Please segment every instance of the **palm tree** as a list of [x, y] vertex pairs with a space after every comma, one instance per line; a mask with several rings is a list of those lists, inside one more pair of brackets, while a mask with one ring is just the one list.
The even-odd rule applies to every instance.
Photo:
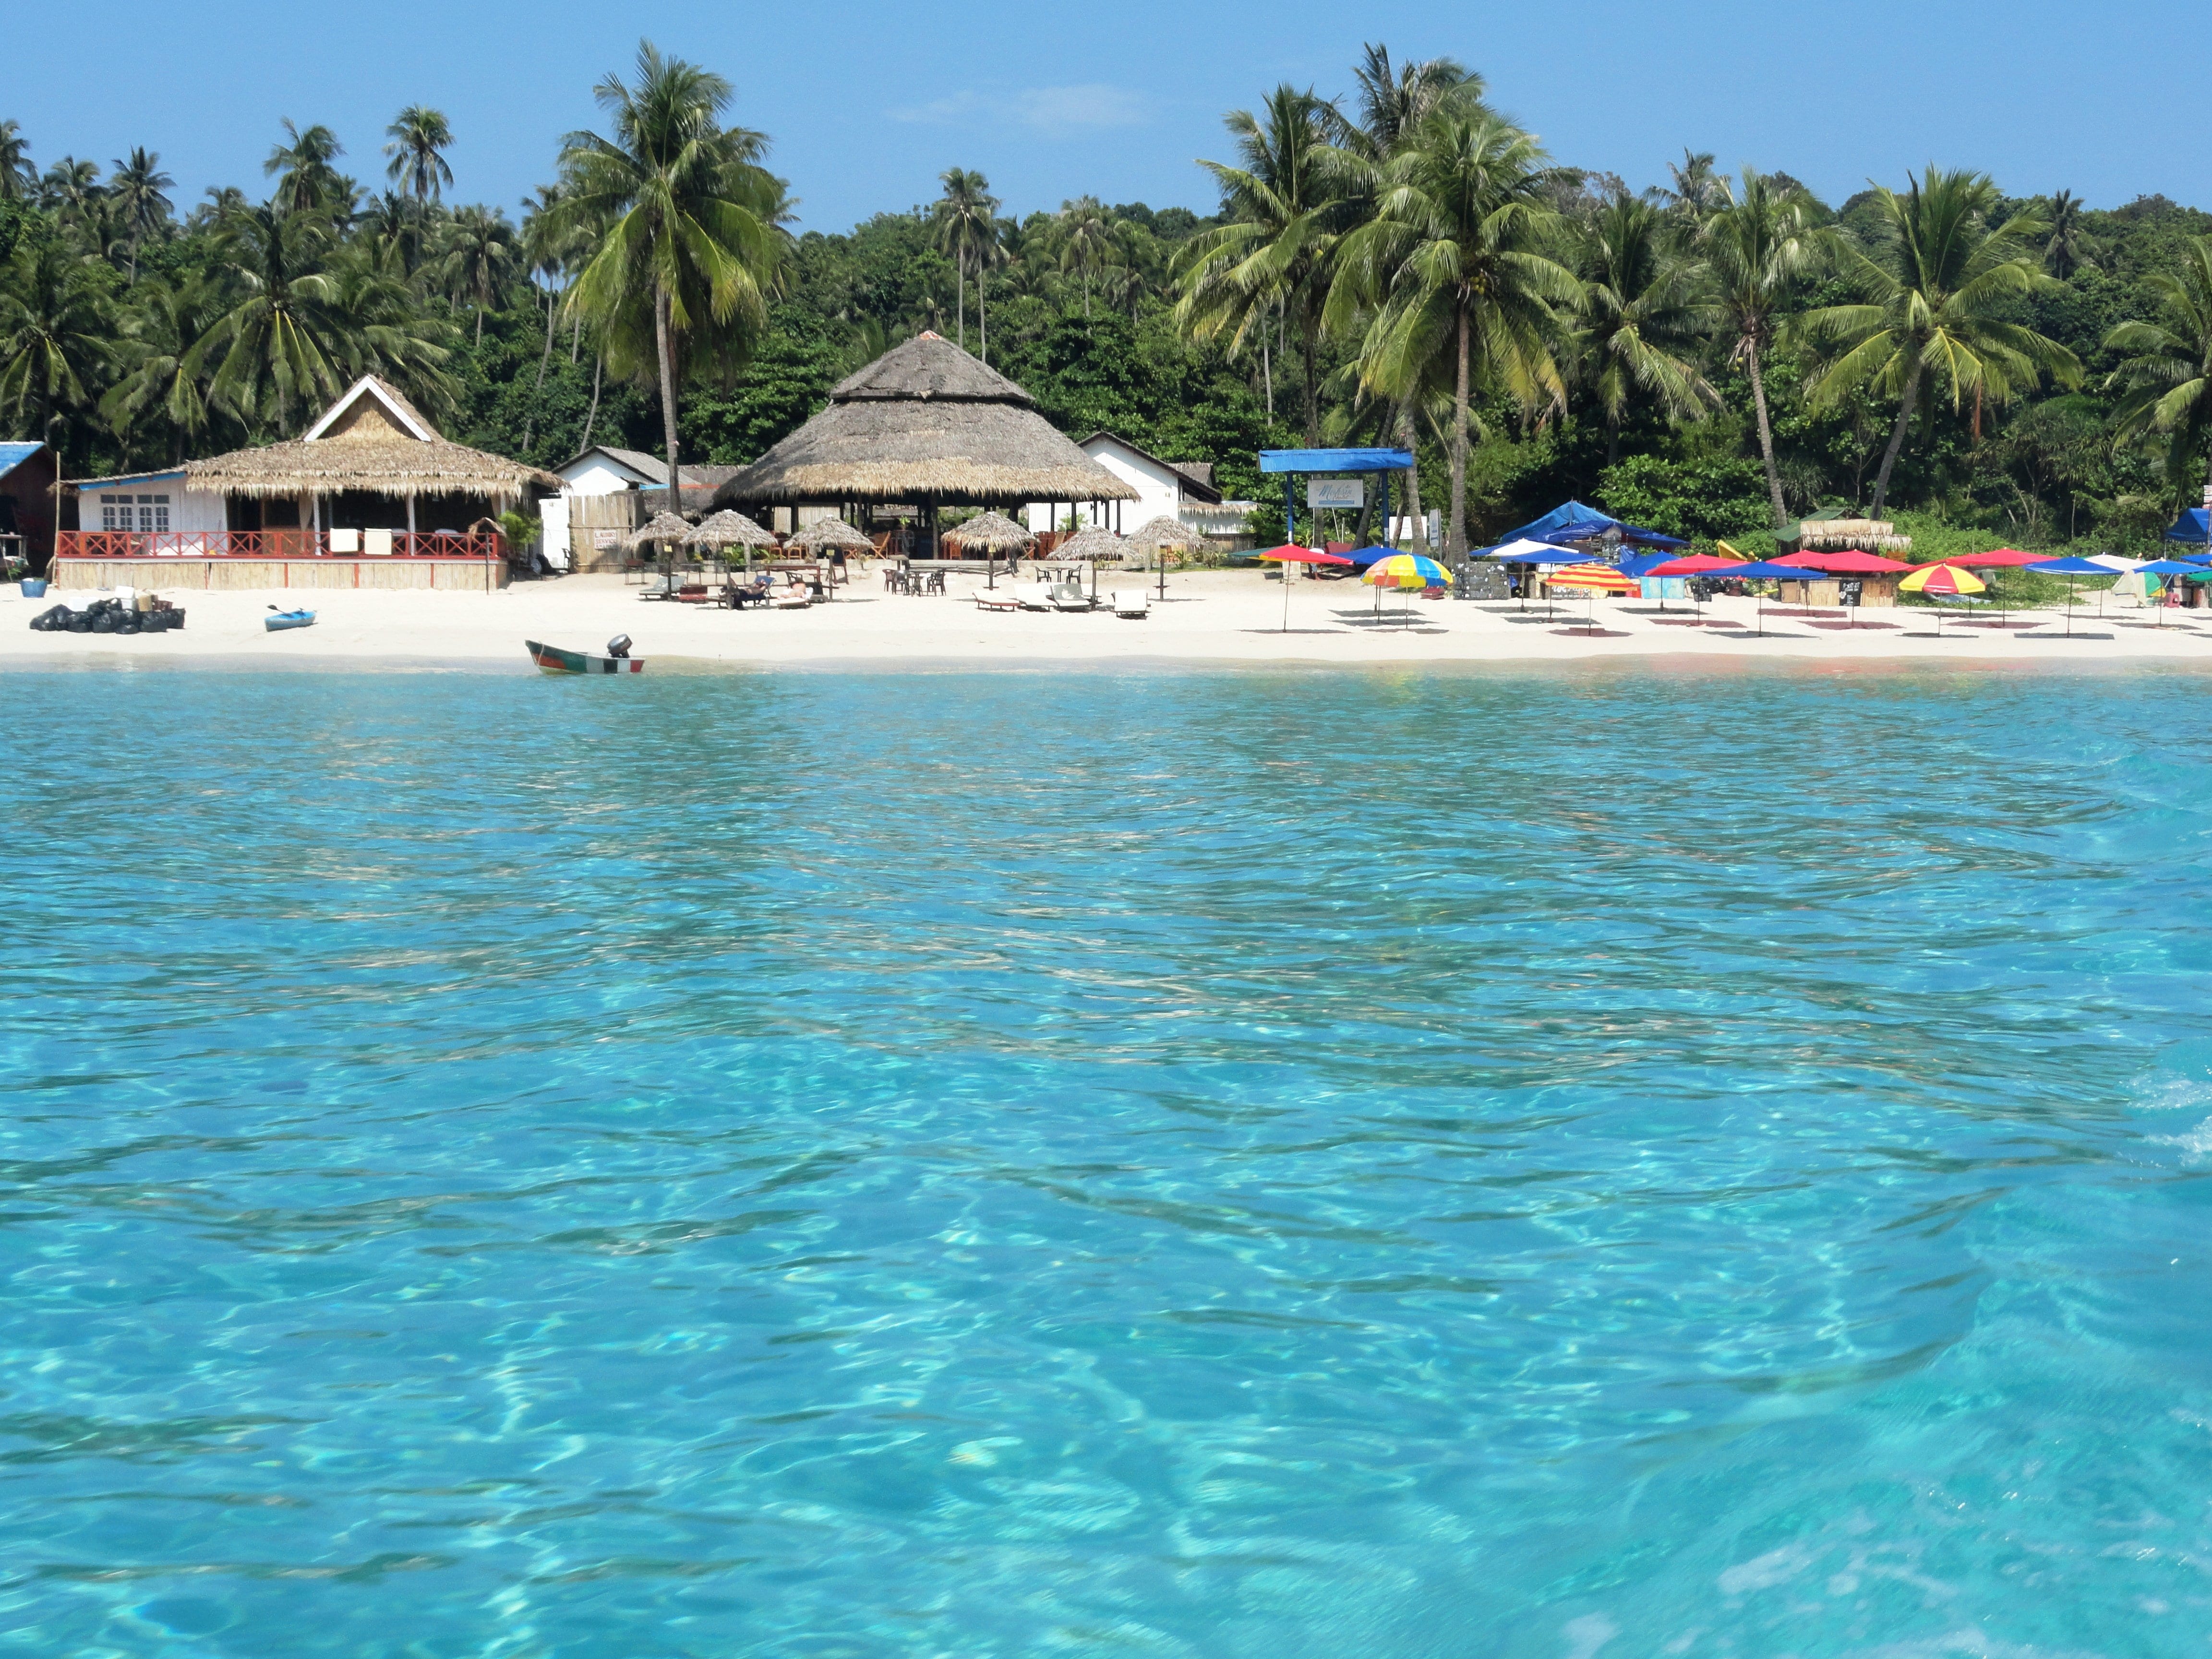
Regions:
[[1447, 100], [1459, 100], [1471, 106], [1480, 102], [1486, 89], [1482, 77], [1449, 58], [1439, 58], [1394, 66], [1387, 46], [1367, 44], [1353, 75], [1358, 88], [1359, 123], [1346, 136], [1378, 163], [1398, 148], [1401, 141]]
[[65, 411], [88, 403], [88, 387], [108, 357], [114, 328], [97, 282], [75, 253], [57, 239], [25, 239], [0, 272], [0, 408], [17, 420], [28, 421], [41, 436], [53, 442]]
[[170, 220], [173, 204], [165, 192], [174, 185], [173, 178], [159, 169], [159, 154], [134, 147], [128, 160], [115, 160], [109, 185], [110, 193], [129, 240], [131, 276], [136, 279], [138, 252], [143, 237], [158, 233]]
[[1487, 110], [1447, 106], [1425, 119], [1379, 173], [1376, 218], [1346, 238], [1328, 307], [1332, 327], [1346, 325], [1364, 309], [1373, 311], [1360, 354], [1362, 382], [1391, 397], [1417, 397], [1448, 363], [1452, 389], [1449, 555], [1467, 550], [1466, 490], [1471, 395], [1477, 382], [1506, 393], [1525, 409], [1564, 409], [1565, 392], [1550, 342], [1565, 330], [1558, 307], [1573, 305], [1582, 289], [1573, 275], [1549, 256], [1559, 218], [1545, 200], [1544, 153], [1533, 137]]
[[1931, 166], [1901, 196], [1877, 185], [1873, 204], [1882, 234], [1880, 260], [1852, 249], [1845, 254], [1844, 274], [1865, 296], [1859, 303], [1820, 307], [1801, 319], [1806, 337], [1842, 354], [1807, 389], [1814, 405], [1832, 404], [1854, 388], [1866, 385], [1898, 399], [1898, 412], [1875, 483], [1870, 514], [1879, 519], [1923, 380], [1933, 375], [1948, 390], [1954, 410], [1967, 393], [2000, 406], [2046, 371], [2065, 385], [2078, 383], [2081, 368], [2071, 350], [2004, 315], [2019, 297], [2060, 286], [2040, 270], [2031, 245], [2047, 222], [2031, 208], [1992, 228], [1988, 222], [2001, 199], [1988, 176], [1963, 170], [1943, 172]]
[[38, 183], [39, 204], [65, 216], [87, 216], [102, 195], [96, 163], [65, 156], [48, 169]]
[[323, 265], [331, 238], [318, 215], [286, 213], [272, 204], [243, 210], [224, 222], [222, 267], [239, 299], [193, 343], [181, 371], [196, 378], [212, 363], [209, 400], [252, 424], [272, 418], [279, 434], [289, 431], [294, 407], [337, 394], [344, 358], [331, 315], [337, 287]]
[[563, 155], [568, 195], [558, 212], [579, 223], [607, 227], [599, 251], [578, 276], [569, 302], [598, 325], [615, 368], [641, 373], [648, 364], [659, 384], [666, 449], [668, 507], [678, 509], [680, 487], [677, 406], [679, 367], [688, 350], [740, 356], [765, 322], [766, 300], [781, 249], [775, 222], [787, 202], [776, 182], [757, 164], [767, 142], [759, 133], [718, 125], [733, 92], [727, 80], [679, 59], [664, 58], [649, 41], [640, 43], [635, 88], [610, 75], [594, 91], [615, 122], [612, 141], [586, 131], [569, 135]]
[[14, 119], [0, 120], [0, 200], [21, 200], [35, 186], [37, 173], [30, 161], [28, 142]]
[[2100, 246], [2087, 234], [2082, 219], [2083, 204], [2069, 191], [2060, 191], [2051, 198], [2048, 217], [2049, 229], [2044, 252], [2045, 264], [2052, 275], [2063, 280], [2082, 266], [2095, 267]]
[[964, 349], [965, 288], [967, 273], [995, 230], [999, 199], [990, 195], [988, 179], [982, 173], [954, 167], [940, 175], [944, 193], [931, 209], [937, 247], [955, 258], [957, 286], [957, 330], [959, 343]]
[[1729, 359], [1747, 368], [1753, 391], [1757, 426], [1775, 524], [1778, 527], [1787, 522], [1763, 373], [1763, 357], [1773, 341], [1782, 309], [1808, 279], [1826, 265], [1835, 256], [1835, 238], [1814, 224], [1814, 204], [1803, 191], [1746, 166], [1739, 191], [1721, 180], [1722, 204], [1706, 216], [1694, 245], [1704, 258], [1712, 301], [1727, 341]]
[[447, 118], [442, 112], [418, 104], [404, 108], [386, 130], [387, 143], [382, 151], [387, 158], [386, 177], [421, 204], [441, 198], [443, 187], [453, 184], [453, 174], [442, 153], [454, 143]]
[[1305, 429], [1309, 445], [1320, 443], [1319, 379], [1316, 358], [1336, 244], [1344, 227], [1340, 174], [1323, 154], [1342, 122], [1333, 104], [1285, 83], [1266, 100], [1264, 120], [1243, 110], [1231, 112], [1224, 123], [1237, 138], [1241, 166], [1202, 161], [1220, 185], [1225, 223], [1191, 237], [1179, 250], [1173, 267], [1182, 290], [1176, 312], [1177, 323], [1193, 337], [1208, 340], [1227, 331], [1232, 352], [1280, 310], [1296, 321], [1304, 365]]
[[520, 258], [515, 230], [502, 210], [477, 206], [459, 208], [445, 228], [442, 240], [443, 254], [439, 269], [449, 293], [469, 300], [475, 309], [475, 344], [481, 346], [484, 313], [515, 273]]
[[1094, 280], [1115, 263], [1120, 246], [1119, 224], [1110, 211], [1094, 196], [1086, 195], [1064, 203], [1053, 230], [1061, 270], [1080, 274], [1084, 286], [1085, 315], [1089, 319]]
[[182, 441], [196, 437], [207, 427], [209, 413], [203, 376], [185, 371], [190, 348], [222, 314], [216, 283], [203, 275], [174, 287], [151, 275], [134, 293], [132, 309], [121, 331], [121, 349], [127, 368], [100, 403], [101, 416], [123, 445], [125, 465], [131, 464], [131, 433], [143, 416], [156, 410], [167, 419], [174, 448], [167, 459], [180, 459]]
[[1579, 302], [1582, 331], [1597, 401], [1605, 412], [1607, 433], [1607, 466], [1618, 461], [1622, 419], [1631, 404], [1648, 398], [1675, 418], [1695, 419], [1720, 398], [1685, 356], [1710, 329], [1708, 313], [1699, 299], [1697, 267], [1669, 249], [1666, 218], [1657, 206], [1623, 193], [1615, 196], [1600, 210], [1583, 234], [1584, 283]]
[[282, 211], [333, 214], [349, 201], [351, 186], [331, 165], [343, 149], [331, 129], [318, 124], [301, 131], [289, 118], [282, 122], [289, 143], [274, 147], [264, 165], [264, 174], [278, 179], [272, 202]]
[[1694, 234], [1713, 213], [1725, 206], [1730, 198], [1729, 181], [1715, 170], [1716, 157], [1711, 152], [1693, 153], [1686, 148], [1681, 165], [1669, 164], [1670, 185], [1661, 187], [1659, 194], [1669, 214], [1684, 230]]
[[2109, 385], [2124, 394], [2115, 412], [2117, 428], [2124, 435], [2167, 434], [2166, 472], [2170, 483], [2187, 498], [2185, 482], [2212, 431], [2212, 237], [2188, 238], [2179, 270], [2151, 272], [2146, 280], [2159, 298], [2159, 321], [2125, 321], [2109, 331], [2103, 343], [2106, 349], [2130, 354], [2113, 373]]
[[1010, 217], [1001, 218], [994, 214], [981, 228], [980, 237], [970, 252], [975, 266], [979, 325], [979, 356], [988, 364], [988, 283], [989, 272], [1013, 263], [1012, 247], [1019, 239], [1018, 222]]

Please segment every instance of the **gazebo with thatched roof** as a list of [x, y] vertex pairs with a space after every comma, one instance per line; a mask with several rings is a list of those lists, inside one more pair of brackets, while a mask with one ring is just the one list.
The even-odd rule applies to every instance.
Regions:
[[860, 507], [910, 505], [920, 512], [933, 555], [937, 510], [953, 505], [1015, 507], [1032, 501], [1078, 503], [1139, 499], [1138, 490], [1097, 463], [1043, 418], [1025, 391], [959, 347], [927, 331], [895, 348], [833, 388], [829, 406], [720, 487], [714, 505], [830, 505], [849, 518]]
[[300, 438], [189, 462], [185, 468], [185, 489], [224, 498], [229, 530], [331, 532], [333, 551], [342, 533], [404, 532], [410, 540], [393, 551], [412, 551], [415, 537], [465, 531], [539, 494], [558, 494], [562, 482], [554, 475], [520, 462], [450, 442], [398, 391], [374, 375], [365, 375], [328, 408]]

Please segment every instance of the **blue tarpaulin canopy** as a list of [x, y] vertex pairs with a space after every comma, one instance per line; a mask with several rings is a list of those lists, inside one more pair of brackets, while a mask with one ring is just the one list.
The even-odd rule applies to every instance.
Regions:
[[2208, 514], [2205, 508], [2185, 509], [2173, 526], [2165, 533], [2166, 539], [2203, 544], [2208, 541]]
[[1611, 530], [1618, 530], [1622, 542], [1651, 547], [1679, 550], [1689, 544], [1685, 541], [1655, 532], [1628, 525], [1583, 503], [1571, 500], [1538, 520], [1508, 532], [1500, 539], [1506, 541], [1524, 538], [1551, 541], [1594, 539]]
[[1263, 474], [1371, 472], [1408, 469], [1414, 464], [1412, 452], [1393, 448], [1314, 448], [1260, 451], [1260, 470]]

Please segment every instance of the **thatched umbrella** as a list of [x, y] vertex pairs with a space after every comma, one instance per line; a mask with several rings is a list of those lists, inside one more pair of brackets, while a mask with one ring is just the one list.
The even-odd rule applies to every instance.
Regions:
[[1170, 549], [1187, 551], [1195, 550], [1204, 544], [1204, 537], [1177, 519], [1165, 514], [1157, 516], [1131, 532], [1127, 539], [1129, 549], [1141, 555], [1151, 554], [1159, 561], [1159, 595], [1164, 599], [1165, 554]]
[[873, 551], [874, 544], [871, 538], [841, 517], [831, 517], [800, 526], [786, 539], [786, 546], [794, 550], [806, 551], [838, 548], [869, 553]]
[[1055, 548], [1052, 556], [1055, 558], [1090, 562], [1092, 566], [1092, 600], [1097, 600], [1097, 562], [1108, 558], [1120, 558], [1128, 546], [1124, 538], [1102, 527], [1095, 526], [1079, 532]]
[[1035, 547], [1036, 538], [1024, 527], [999, 513], [985, 511], [944, 534], [944, 539], [956, 544], [965, 554], [968, 549], [980, 547], [987, 553], [987, 586], [995, 586], [995, 559], [1001, 550], [1012, 554]]
[[625, 544], [635, 551], [652, 544], [683, 544], [694, 531], [694, 526], [676, 514], [665, 510], [626, 538]]
[[731, 508], [712, 514], [682, 538], [685, 547], [703, 548], [719, 552], [734, 544], [744, 548], [744, 564], [749, 575], [752, 550], [757, 547], [777, 547], [777, 538], [749, 517]]
[[1862, 549], [1869, 550], [1899, 551], [1910, 549], [1911, 538], [1897, 533], [1893, 522], [1858, 519], [1808, 520], [1802, 522], [1798, 539], [1804, 549]]

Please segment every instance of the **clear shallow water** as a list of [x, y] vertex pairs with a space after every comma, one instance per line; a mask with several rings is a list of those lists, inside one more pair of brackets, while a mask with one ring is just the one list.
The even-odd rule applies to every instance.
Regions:
[[1853, 674], [821, 675], [564, 684], [519, 676], [9, 675], [14, 705], [70, 719], [82, 739], [18, 737], [0, 805], [20, 860], [1, 942], [0, 1652], [150, 1656], [1178, 1655], [1284, 1656], [2155, 1654], [2203, 1651], [2212, 1621], [2212, 1346], [2206, 1285], [2212, 1058], [2203, 1036], [2212, 749], [2189, 678]]

